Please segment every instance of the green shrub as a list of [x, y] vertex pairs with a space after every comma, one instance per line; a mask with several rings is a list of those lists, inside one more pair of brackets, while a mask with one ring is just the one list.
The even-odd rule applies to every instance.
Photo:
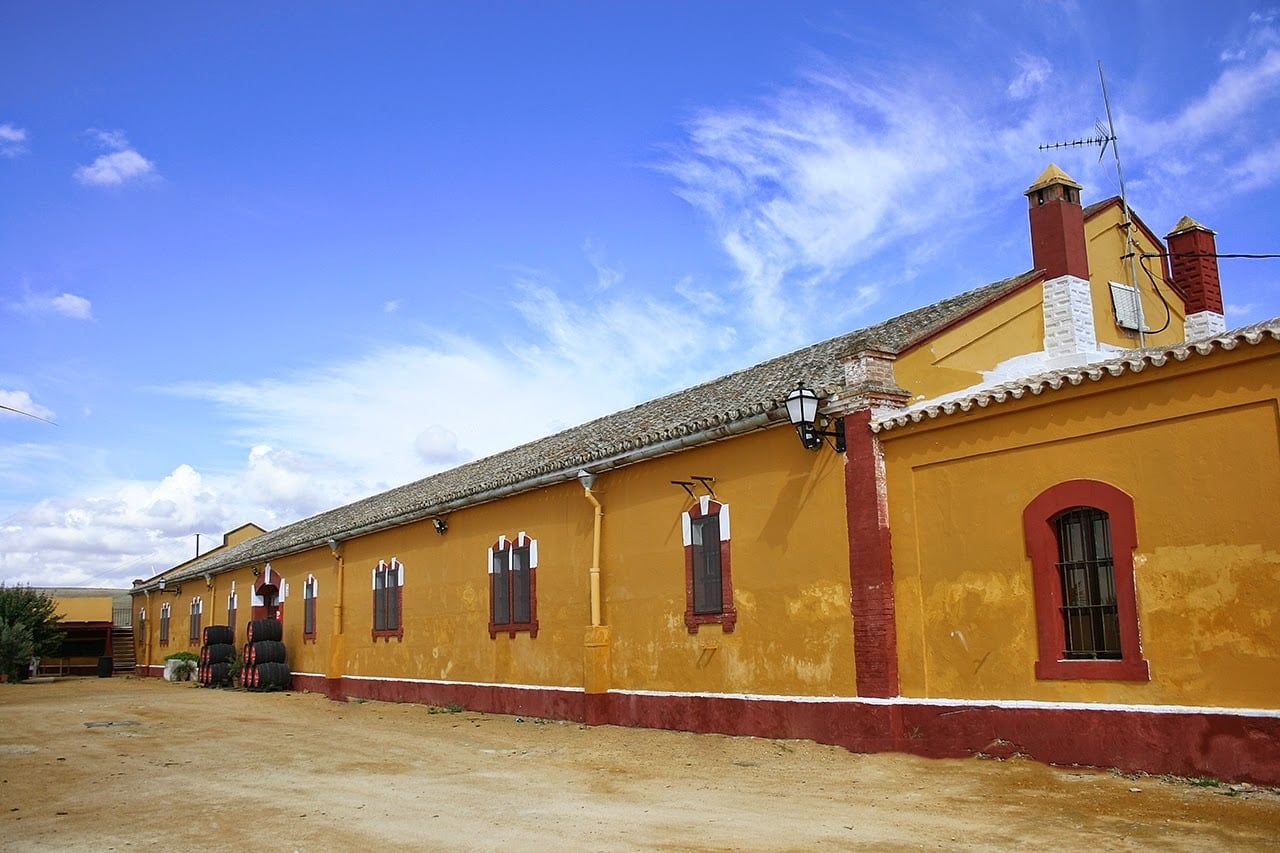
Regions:
[[12, 680], [22, 679], [28, 674], [31, 658], [55, 655], [61, 646], [65, 633], [59, 625], [60, 617], [56, 614], [57, 604], [47, 593], [20, 585], [9, 587], [0, 581], [0, 673]]

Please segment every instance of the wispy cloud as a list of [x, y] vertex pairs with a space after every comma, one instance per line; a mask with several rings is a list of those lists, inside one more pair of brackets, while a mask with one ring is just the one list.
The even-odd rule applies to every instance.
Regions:
[[108, 149], [108, 153], [100, 155], [89, 165], [78, 167], [73, 174], [76, 180], [87, 186], [112, 187], [138, 181], [155, 175], [155, 165], [131, 147], [125, 134], [119, 130], [109, 131], [93, 129], [87, 133], [102, 147]]
[[1008, 94], [1015, 99], [1025, 99], [1040, 91], [1052, 73], [1052, 66], [1047, 58], [1021, 53], [1015, 59], [1018, 70], [1017, 74], [1007, 87]]
[[63, 293], [58, 295], [36, 294], [29, 293], [22, 301], [11, 305], [14, 310], [29, 314], [54, 314], [74, 320], [93, 320], [91, 301], [77, 294]]
[[27, 153], [27, 133], [25, 129], [17, 127], [9, 123], [0, 124], [0, 157], [16, 157]]
[[596, 271], [597, 276], [596, 283], [597, 290], [608, 290], [621, 283], [624, 278], [624, 273], [613, 265], [608, 262], [604, 248], [594, 240], [589, 239], [584, 243], [583, 250], [589, 261]]
[[43, 420], [52, 421], [55, 416], [53, 411], [33, 401], [28, 391], [0, 389], [0, 418], [19, 418], [26, 414]]
[[1145, 195], [1150, 205], [1165, 216], [1175, 216], [1193, 201], [1205, 216], [1225, 200], [1280, 183], [1280, 167], [1275, 164], [1280, 148], [1273, 135], [1262, 130], [1280, 105], [1280, 32], [1276, 28], [1276, 13], [1251, 15], [1253, 28], [1239, 45], [1223, 52], [1221, 71], [1204, 90], [1192, 94], [1167, 116], [1144, 114], [1140, 108], [1122, 111], [1119, 130], [1127, 153], [1146, 167], [1131, 186]]
[[[883, 285], [908, 272], [900, 249], [913, 244], [937, 252], [967, 221], [958, 215], [960, 199], [990, 199], [990, 187], [1007, 184], [1016, 150], [1027, 144], [1028, 131], [1042, 112], [1029, 108], [1013, 115], [986, 96], [965, 90], [963, 82], [938, 73], [854, 75], [830, 66], [809, 75], [805, 83], [752, 105], [703, 110], [689, 123], [687, 144], [658, 167], [676, 180], [676, 192], [706, 215], [741, 276], [736, 286], [756, 327], [782, 336], [797, 317], [818, 316], [821, 302], [831, 303], [829, 285], [858, 266], [864, 277], [854, 286], [844, 286], [846, 317], [857, 316], [880, 297]], [[891, 247], [898, 247], [892, 271], [877, 281], [864, 276]], [[1049, 69], [1033, 63], [1019, 75], [1042, 83]], [[955, 204], [933, 203], [942, 187]]]
[[[684, 374], [691, 363], [702, 373], [707, 368], [689, 357], [725, 341], [689, 310], [626, 297], [603, 303], [570, 302], [526, 274], [518, 282], [512, 317], [504, 338], [479, 340], [457, 335], [432, 335], [420, 341], [380, 347], [353, 361], [319, 365], [289, 376], [237, 383], [190, 383], [169, 389], [171, 393], [210, 401], [237, 423], [236, 436], [275, 447], [274, 471], [293, 470], [347, 481], [341, 489], [320, 490], [329, 501], [371, 493], [556, 431], [636, 402], [656, 376]], [[477, 389], [490, 389], [483, 405], [477, 407]]]

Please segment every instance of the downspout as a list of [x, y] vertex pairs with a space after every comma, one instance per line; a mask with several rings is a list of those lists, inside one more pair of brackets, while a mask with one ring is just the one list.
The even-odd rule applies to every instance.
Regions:
[[610, 628], [602, 624], [602, 601], [600, 581], [602, 507], [592, 490], [596, 476], [583, 468], [576, 474], [584, 490], [584, 497], [593, 505], [593, 534], [592, 563], [589, 569], [591, 625], [585, 629], [583, 655], [583, 682], [584, 696], [583, 720], [589, 725], [608, 724], [611, 720], [608, 694], [612, 685], [611, 647]]
[[329, 661], [326, 673], [326, 695], [332, 700], [343, 700], [342, 678], [345, 668], [344, 600], [345, 590], [345, 553], [341, 543], [332, 538], [326, 541], [336, 562], [336, 589], [333, 612], [334, 627], [330, 640]]
[[595, 476], [584, 470], [579, 472], [578, 477], [584, 487], [584, 497], [594, 506], [594, 513], [592, 563], [589, 569], [590, 589], [591, 627], [599, 627], [601, 623], [600, 562], [601, 545], [602, 507], [592, 491]]
[[[150, 626], [151, 619], [149, 618], [146, 625], [144, 626], [142, 647], [143, 659], [143, 677], [147, 676], [149, 672], [151, 657], [150, 630]], [[151, 591], [148, 589], [143, 589], [145, 600], [144, 608], [150, 613], [151, 609]]]

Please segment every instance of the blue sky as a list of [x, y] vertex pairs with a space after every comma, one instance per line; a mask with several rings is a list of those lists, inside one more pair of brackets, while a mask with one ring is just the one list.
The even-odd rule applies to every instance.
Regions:
[[[1114, 164], [1094, 148], [1042, 153], [1037, 144], [1089, 135], [1103, 113], [1097, 62], [1106, 71], [1131, 205], [1161, 235], [1186, 213], [1218, 232], [1219, 252], [1280, 252], [1280, 5], [1188, 2], [864, 3], [3, 3], [0, 15], [0, 402], [57, 424], [0, 411], [0, 580], [45, 585], [125, 585], [190, 557], [245, 521], [270, 528], [1029, 268], [1024, 190], [1052, 159], [1084, 185], [1086, 204], [1118, 193]], [[1229, 327], [1280, 315], [1280, 261], [1222, 261]]]

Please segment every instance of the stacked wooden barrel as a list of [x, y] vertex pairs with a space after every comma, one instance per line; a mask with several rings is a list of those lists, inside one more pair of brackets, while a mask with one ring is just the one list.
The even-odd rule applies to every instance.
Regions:
[[282, 641], [282, 623], [276, 620], [263, 619], [250, 621], [247, 628], [247, 642], [243, 650], [241, 677], [243, 686], [256, 691], [288, 689], [291, 677], [287, 662], [285, 645]]
[[232, 680], [231, 669], [235, 656], [234, 633], [231, 627], [223, 625], [205, 626], [203, 633], [203, 643], [200, 651], [197, 669], [197, 676], [200, 683], [206, 686], [230, 686]]

